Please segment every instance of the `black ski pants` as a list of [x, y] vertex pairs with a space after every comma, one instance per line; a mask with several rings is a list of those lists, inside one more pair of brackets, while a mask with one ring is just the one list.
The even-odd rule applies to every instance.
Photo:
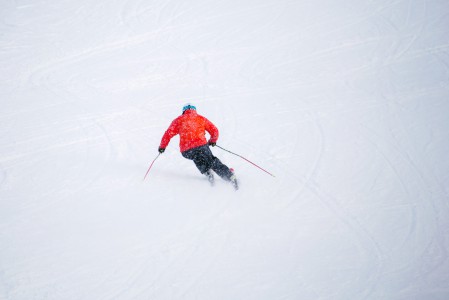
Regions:
[[216, 157], [212, 153], [208, 144], [187, 150], [182, 152], [182, 156], [188, 159], [193, 160], [196, 166], [203, 175], [206, 172], [211, 169], [223, 179], [229, 181], [232, 174], [229, 168], [225, 165]]

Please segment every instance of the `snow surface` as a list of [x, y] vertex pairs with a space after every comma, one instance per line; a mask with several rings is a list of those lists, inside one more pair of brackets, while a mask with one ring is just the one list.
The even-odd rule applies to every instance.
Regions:
[[[449, 3], [445, 0], [378, 1], [332, 0], [214, 0], [154, 1], [136, 0], [2, 0], [0, 9], [0, 300], [51, 299], [371, 299], [449, 299]], [[186, 102], [191, 102], [221, 130], [218, 145], [242, 155], [276, 175], [274, 179], [238, 157], [213, 147], [213, 152], [226, 164], [235, 168], [242, 185], [238, 192], [221, 179], [213, 189], [191, 163], [180, 155], [175, 137], [165, 152], [156, 161], [146, 180], [141, 180], [155, 156], [162, 134]]]

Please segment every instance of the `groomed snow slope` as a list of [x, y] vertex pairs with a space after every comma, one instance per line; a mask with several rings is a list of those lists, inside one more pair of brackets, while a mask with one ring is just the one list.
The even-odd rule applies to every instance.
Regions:
[[[182, 1], [106, 0], [15, 0], [0, 3], [0, 300], [52, 299], [202, 299], [244, 300], [351, 299], [449, 299], [449, 18], [449, 3], [443, 0], [379, 1], [190, 0]], [[213, 189], [191, 163], [179, 154], [176, 137], [154, 165], [145, 182], [141, 180], [156, 154], [162, 134], [186, 102], [191, 102], [220, 129], [219, 145], [246, 157], [277, 175], [274, 179], [242, 159], [216, 148], [211, 149], [224, 163], [235, 168], [242, 185], [238, 193], [220, 179]]]

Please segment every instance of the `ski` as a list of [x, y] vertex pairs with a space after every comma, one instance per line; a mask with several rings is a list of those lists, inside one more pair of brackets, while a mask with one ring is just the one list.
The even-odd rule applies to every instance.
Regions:
[[[229, 181], [235, 190], [238, 190], [239, 188], [238, 181], [234, 173], [234, 169], [232, 168], [230, 168], [230, 170], [232, 174], [229, 180]], [[215, 185], [215, 179], [212, 170], [210, 170], [204, 173], [204, 174], [212, 187]]]

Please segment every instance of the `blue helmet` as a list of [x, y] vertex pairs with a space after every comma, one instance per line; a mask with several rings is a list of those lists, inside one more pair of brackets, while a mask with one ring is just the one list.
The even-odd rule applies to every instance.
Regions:
[[187, 110], [191, 109], [196, 110], [196, 107], [193, 105], [189, 103], [185, 105], [182, 110], [183, 113]]

